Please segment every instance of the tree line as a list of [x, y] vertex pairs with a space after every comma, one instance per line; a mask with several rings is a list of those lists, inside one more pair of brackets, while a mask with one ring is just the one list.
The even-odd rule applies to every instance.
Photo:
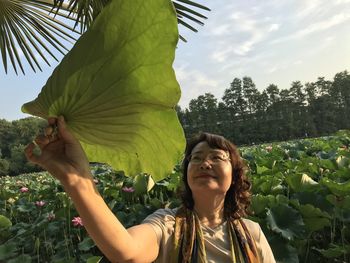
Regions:
[[265, 90], [259, 91], [250, 77], [234, 78], [229, 88], [225, 90], [220, 101], [212, 93], [206, 93], [190, 101], [188, 108], [184, 109], [177, 107], [178, 116], [184, 128], [187, 139], [200, 131], [203, 131], [221, 134], [239, 145], [255, 144], [265, 142], [289, 140], [290, 139], [328, 135], [340, 129], [350, 129], [350, 75], [348, 71], [336, 73], [332, 81], [320, 77], [314, 82], [309, 82], [304, 85], [299, 81], [292, 82], [289, 89], [279, 89], [277, 85], [271, 83]]
[[[265, 142], [289, 140], [290, 139], [328, 135], [340, 129], [350, 129], [350, 75], [346, 70], [335, 75], [331, 82], [320, 76], [316, 82], [307, 83], [303, 86], [300, 81], [294, 81], [289, 89], [280, 89], [272, 83], [264, 91], [259, 91], [250, 77], [234, 78], [229, 88], [226, 89], [220, 102], [212, 93], [206, 93], [190, 101], [188, 108], [183, 110], [178, 105], [176, 109], [187, 138], [201, 131], [221, 134], [239, 145], [257, 144]], [[23, 152], [26, 145], [34, 139], [37, 134], [41, 133], [46, 125], [45, 121], [38, 118], [30, 117], [10, 122], [0, 118], [0, 176], [7, 175], [15, 175], [40, 171], [41, 168], [27, 162]]]
[[0, 119], [0, 176], [9, 175], [16, 175], [26, 173], [41, 171], [41, 168], [28, 162], [24, 154], [24, 149], [28, 143], [29, 143], [34, 139], [37, 134], [42, 133], [43, 129], [46, 125], [45, 121], [38, 118], [30, 117], [25, 119], [16, 120], [11, 122], [4, 119]]

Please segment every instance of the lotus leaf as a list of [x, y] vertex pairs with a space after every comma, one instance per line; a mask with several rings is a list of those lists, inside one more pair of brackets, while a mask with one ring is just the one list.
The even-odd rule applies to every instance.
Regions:
[[341, 245], [339, 245], [331, 244], [332, 247], [327, 249], [314, 249], [320, 252], [321, 254], [327, 258], [334, 258], [339, 257], [345, 254], [349, 254], [350, 252], [350, 245], [345, 245], [347, 246]]
[[337, 163], [339, 168], [350, 167], [350, 163], [349, 158], [348, 158], [344, 156], [339, 156], [336, 160]]
[[7, 259], [16, 255], [16, 252], [17, 248], [16, 244], [12, 243], [8, 243], [0, 245], [0, 262], [5, 262], [1, 260], [3, 260]]
[[253, 195], [252, 198], [251, 208], [255, 215], [258, 215], [264, 212], [269, 207], [271, 207], [277, 204], [275, 196], [271, 195], [267, 195], [255, 194], [257, 195]]
[[152, 174], [156, 181], [164, 178], [179, 160], [185, 145], [184, 134], [174, 109], [180, 97], [180, 89], [172, 67], [178, 36], [176, 15], [171, 2], [162, 0], [114, 0], [105, 8], [89, 30], [80, 38], [72, 49], [64, 58], [48, 80], [38, 97], [34, 101], [24, 104], [21, 111], [45, 118], [63, 115], [70, 130], [81, 143], [90, 161], [110, 164], [114, 169], [123, 170], [128, 175], [135, 175], [141, 172]]
[[87, 263], [99, 263], [102, 259], [104, 257], [94, 256], [92, 257], [91, 257], [87, 259]]
[[0, 229], [10, 228], [8, 227], [12, 226], [12, 222], [6, 217], [2, 215], [0, 215]]
[[8, 260], [7, 263], [31, 263], [32, 261], [32, 259], [30, 255], [26, 254], [23, 254], [15, 258]]
[[78, 245], [79, 250], [84, 251], [89, 251], [91, 248], [96, 246], [94, 242], [91, 238], [87, 237], [85, 237], [83, 241], [81, 241]]
[[328, 193], [310, 192], [296, 192], [298, 193], [294, 193], [291, 197], [292, 199], [296, 199], [303, 205], [310, 204], [328, 213], [332, 213], [333, 209], [333, 208], [332, 204], [328, 201], [327, 202], [326, 195]]
[[312, 232], [320, 230], [327, 226], [329, 226], [331, 222], [330, 221], [331, 217], [330, 216], [327, 212], [322, 211], [318, 208], [315, 207], [309, 204], [305, 205], [301, 205], [299, 208], [300, 213], [301, 212], [306, 228], [309, 232]]
[[[275, 235], [271, 233], [272, 238], [269, 238], [269, 244], [270, 244], [274, 254], [274, 256], [277, 262], [290, 263], [299, 263], [298, 254], [298, 252], [296, 248], [288, 244], [282, 237]], [[269, 234], [270, 234], [270, 233], [266, 233]]]
[[279, 204], [268, 210], [267, 215], [267, 221], [269, 225], [271, 230], [277, 233], [280, 233], [284, 238], [288, 240], [292, 240], [296, 237], [300, 237], [304, 234], [305, 226], [301, 216], [298, 211], [289, 206], [285, 204]]
[[350, 191], [350, 180], [340, 183], [333, 181], [327, 178], [322, 178], [322, 180], [320, 182], [324, 185], [334, 194], [338, 196], [345, 196], [349, 195]]
[[289, 186], [296, 192], [304, 191], [308, 191], [315, 192], [320, 189], [320, 188], [319, 184], [315, 181], [308, 175], [305, 173], [301, 174], [300, 173], [296, 174], [292, 174], [288, 175], [285, 179]]
[[152, 189], [155, 184], [151, 176], [147, 175], [139, 174], [134, 178], [134, 182], [133, 186], [135, 190], [135, 194], [138, 195], [146, 194], [146, 193]]

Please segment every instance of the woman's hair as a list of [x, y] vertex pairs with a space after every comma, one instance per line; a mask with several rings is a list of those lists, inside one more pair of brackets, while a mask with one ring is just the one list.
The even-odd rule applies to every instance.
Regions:
[[192, 196], [192, 192], [187, 181], [187, 171], [189, 163], [189, 157], [194, 147], [199, 143], [205, 141], [212, 148], [220, 149], [229, 152], [230, 160], [232, 167], [232, 182], [230, 187], [226, 194], [224, 204], [224, 216], [227, 218], [232, 218], [237, 219], [248, 214], [248, 209], [250, 202], [251, 192], [250, 194], [251, 184], [245, 174], [246, 170], [246, 166], [241, 158], [236, 146], [228, 140], [221, 136], [208, 133], [201, 133], [188, 142], [185, 152], [185, 156], [182, 163], [184, 189], [182, 189], [181, 194], [183, 205], [187, 208], [192, 210], [194, 206], [194, 201]]

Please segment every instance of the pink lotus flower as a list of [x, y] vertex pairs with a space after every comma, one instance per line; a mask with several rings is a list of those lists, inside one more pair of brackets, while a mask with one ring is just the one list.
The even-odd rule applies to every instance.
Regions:
[[20, 190], [21, 193], [24, 193], [29, 191], [30, 190], [26, 187], [21, 187]]
[[71, 222], [72, 222], [75, 227], [79, 227], [83, 226], [83, 223], [81, 217], [74, 217]]
[[122, 191], [129, 193], [131, 193], [135, 191], [136, 190], [132, 187], [124, 187], [123, 186]]
[[270, 144], [270, 146], [266, 146], [265, 149], [270, 152], [270, 150], [271, 152], [273, 148]]
[[36, 200], [35, 205], [39, 207], [43, 207], [46, 203], [47, 202], [40, 200], [42, 201], [37, 201]]
[[47, 216], [47, 220], [49, 221], [53, 221], [55, 218], [55, 214], [51, 213], [50, 212]]

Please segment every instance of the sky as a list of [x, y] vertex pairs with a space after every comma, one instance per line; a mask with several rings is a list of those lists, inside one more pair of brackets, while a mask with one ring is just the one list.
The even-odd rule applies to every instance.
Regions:
[[[182, 94], [179, 104], [182, 108], [186, 108], [191, 100], [210, 91], [220, 101], [224, 93], [234, 78], [251, 77], [260, 92], [273, 82], [281, 89], [290, 88], [291, 83], [298, 80], [303, 83], [316, 81], [318, 77], [324, 77], [331, 81], [336, 73], [346, 70], [350, 71], [350, 0], [255, 0], [195, 0], [209, 7], [212, 12], [203, 12], [208, 18], [203, 26], [197, 26], [199, 33], [193, 33], [180, 26], [180, 32], [188, 41], [187, 43], [179, 42], [174, 63], [174, 69], [182, 90]], [[7, 75], [0, 64], [0, 119], [14, 120], [30, 116], [21, 112], [21, 105], [36, 98], [45, 83], [58, 63], [51, 59], [52, 67], [46, 67], [42, 62], [43, 72], [33, 73], [28, 66], [25, 75], [16, 75], [11, 68]]]

